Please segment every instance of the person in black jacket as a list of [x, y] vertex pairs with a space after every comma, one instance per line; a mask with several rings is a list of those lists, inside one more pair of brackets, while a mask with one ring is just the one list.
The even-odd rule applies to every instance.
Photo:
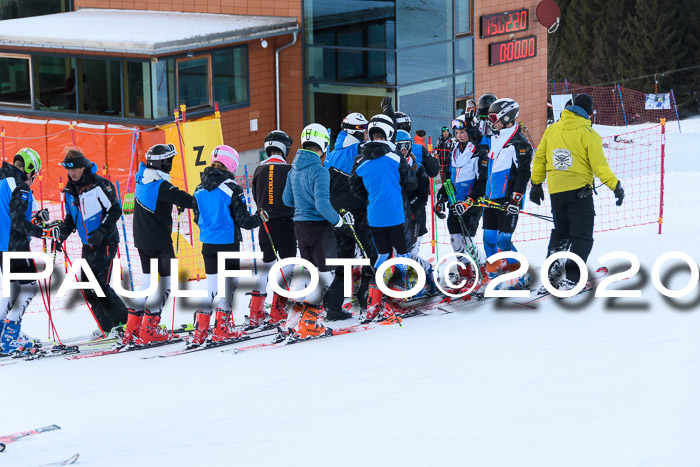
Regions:
[[440, 168], [441, 181], [449, 180], [451, 171], [450, 159], [453, 148], [455, 147], [457, 143], [450, 131], [450, 127], [444, 126], [441, 130], [441, 134], [435, 147]]
[[[440, 172], [440, 163], [437, 158], [430, 154], [425, 146], [419, 144], [414, 148], [413, 152], [418, 162], [422, 164], [425, 168], [426, 172], [430, 178], [436, 177]], [[396, 130], [404, 130], [410, 134], [412, 122], [410, 118], [405, 112], [395, 112], [396, 126]], [[422, 130], [418, 130], [419, 133]]]
[[[256, 206], [266, 211], [270, 219], [258, 231], [258, 242], [263, 254], [263, 264], [259, 271], [257, 285], [251, 293], [250, 309], [248, 323], [250, 329], [260, 326], [265, 320], [264, 304], [267, 294], [268, 275], [270, 267], [277, 261], [270, 236], [280, 259], [296, 256], [297, 246], [293, 217], [295, 209], [285, 205], [282, 198], [288, 175], [292, 167], [286, 160], [293, 141], [289, 135], [280, 130], [274, 130], [265, 137], [264, 148], [268, 157], [255, 170], [252, 181], [252, 189]], [[287, 298], [275, 293], [273, 297], [268, 324], [274, 325], [287, 319]], [[278, 284], [284, 289], [288, 289], [291, 284], [294, 265], [288, 265], [281, 269], [282, 277], [277, 278]]]
[[[116, 223], [123, 213], [112, 182], [96, 174], [98, 166], [86, 158], [80, 148], [75, 147], [68, 149], [61, 165], [67, 169], [69, 179], [63, 191], [64, 195], [66, 215], [60, 227], [60, 238], [63, 242], [72, 232], [77, 231], [83, 244], [82, 255], [95, 276], [100, 287], [106, 296], [99, 298], [94, 290], [86, 289], [84, 293], [101, 330], [100, 334], [107, 332], [118, 332], [127, 320], [127, 308], [110, 285], [112, 262], [117, 252], [119, 239]], [[84, 272], [81, 281], [88, 281]], [[119, 330], [113, 329], [119, 325]]]
[[159, 325], [162, 310], [169, 296], [171, 288], [171, 274], [170, 261], [175, 255], [171, 237], [172, 229], [172, 213], [173, 205], [177, 206], [178, 210], [191, 209], [195, 206], [194, 197], [170, 184], [170, 174], [173, 160], [177, 152], [172, 144], [155, 144], [146, 153], [146, 163], [141, 162], [135, 177], [136, 181], [133, 230], [135, 246], [138, 250], [143, 272], [141, 290], [146, 290], [152, 281], [151, 260], [156, 258], [159, 281], [156, 292], [145, 298], [136, 300], [136, 307], [128, 310], [129, 315], [122, 340], [120, 345], [124, 346], [134, 343], [141, 345], [148, 344], [152, 342], [169, 340], [177, 336], [162, 329]]

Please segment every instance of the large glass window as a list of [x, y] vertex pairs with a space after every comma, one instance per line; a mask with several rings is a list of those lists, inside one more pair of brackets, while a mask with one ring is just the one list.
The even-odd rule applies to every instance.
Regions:
[[31, 101], [30, 62], [29, 57], [11, 56], [0, 56], [0, 103], [12, 105], [31, 106]]
[[34, 66], [36, 109], [38, 110], [76, 113], [77, 92], [79, 84], [76, 80], [75, 59], [55, 56], [33, 56]]
[[456, 35], [472, 34], [472, 23], [473, 25], [472, 15], [471, 0], [455, 0], [455, 19]]
[[78, 72], [79, 80], [78, 91], [79, 113], [92, 114], [101, 114], [115, 116], [121, 116], [121, 91], [119, 73], [119, 61], [115, 60], [93, 59], [78, 59]]
[[209, 56], [202, 56], [189, 59], [181, 59], [177, 61], [177, 77], [178, 99], [178, 106], [185, 104], [189, 110], [212, 105], [211, 86], [211, 64]]
[[247, 46], [216, 51], [212, 53], [213, 71], [213, 85], [214, 99], [220, 106], [244, 104], [249, 103], [248, 76], [248, 51]]
[[437, 41], [452, 40], [454, 36], [453, 29], [453, 0], [397, 0], [397, 15], [398, 47], [401, 48], [416, 45], [433, 43]]
[[368, 118], [373, 115], [381, 112], [381, 100], [387, 96], [395, 97], [393, 91], [388, 92], [386, 88], [349, 86], [329, 84], [306, 84], [307, 121], [319, 123], [331, 129], [333, 138], [337, 134], [339, 125], [343, 118], [351, 112], [360, 112]]
[[399, 87], [398, 108], [409, 115], [412, 121], [412, 131], [424, 130], [430, 135], [439, 135], [441, 127], [450, 123], [453, 117], [451, 113], [454, 105], [452, 77], [416, 84]]
[[466, 96], [472, 95], [474, 91], [474, 76], [472, 72], [467, 74], [459, 75], [455, 76], [455, 96], [458, 98]]
[[33, 1], [27, 0], [0, 0], [0, 20], [4, 20], [64, 12], [73, 10], [69, 0], [37, 0]]
[[357, 50], [314, 47], [307, 47], [306, 52], [306, 79], [330, 82], [352, 82], [370, 84], [395, 84], [395, 53], [389, 51]]
[[415, 82], [437, 77], [449, 75], [453, 74], [452, 55], [452, 42], [447, 42], [434, 45], [404, 49], [400, 49], [398, 53], [398, 70], [399, 84]]
[[466, 37], [455, 40], [455, 65], [454, 69], [455, 73], [462, 73], [472, 71], [474, 66], [473, 51], [473, 37]]
[[175, 82], [175, 59], [164, 59], [155, 63], [155, 72], [154, 81], [152, 85], [153, 92], [155, 96], [155, 113], [154, 118], [162, 118], [169, 117], [175, 109], [176, 105], [175, 91], [176, 87]]
[[324, 0], [305, 0], [304, 4], [305, 44], [310, 45], [318, 45], [381, 48], [395, 48], [394, 33], [395, 28], [394, 21], [395, 2], [383, 0], [336, 0], [332, 1]]
[[123, 62], [124, 103], [124, 116], [132, 118], [145, 118], [149, 119], [153, 118], [151, 111], [151, 89], [150, 64], [147, 62]]

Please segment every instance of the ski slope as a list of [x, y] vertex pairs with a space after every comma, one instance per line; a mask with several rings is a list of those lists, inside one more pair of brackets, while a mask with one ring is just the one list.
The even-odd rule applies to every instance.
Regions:
[[[697, 466], [697, 441], [700, 437], [700, 287], [684, 299], [668, 301], [655, 290], [649, 277], [654, 260], [669, 250], [683, 251], [700, 262], [700, 222], [695, 201], [700, 180], [700, 117], [683, 121], [681, 135], [675, 122], [668, 125], [664, 235], [658, 235], [656, 225], [598, 233], [588, 266], [597, 268], [600, 255], [621, 249], [639, 257], [643, 272], [617, 287], [642, 288], [642, 298], [610, 301], [587, 294], [585, 304], [572, 311], [570, 302], [543, 301], [537, 310], [501, 309], [493, 304], [459, 310], [453, 313], [405, 320], [403, 326], [382, 326], [374, 330], [269, 350], [234, 354], [216, 349], [165, 359], [141, 359], [166, 351], [159, 349], [82, 360], [48, 359], [0, 367], [0, 381], [5, 382], [0, 417], [0, 435], [57, 423], [63, 429], [28, 437], [10, 445], [0, 456], [0, 466], [34, 466], [66, 459], [80, 452], [78, 465], [107, 466], [195, 465], [286, 466], [428, 465], [519, 466]], [[83, 334], [94, 328], [84, 314], [68, 311], [55, 319], [63, 338]], [[517, 244], [535, 267], [544, 261], [546, 241]], [[46, 337], [46, 316], [27, 315], [24, 328], [29, 334]], [[683, 267], [665, 282], [667, 287], [680, 290], [689, 281], [688, 267]], [[249, 299], [238, 295], [236, 315], [243, 316]], [[620, 129], [596, 128], [603, 134], [613, 134]], [[177, 322], [185, 322], [190, 315], [177, 312]], [[172, 312], [166, 309], [163, 320], [168, 323]], [[625, 262], [605, 264], [615, 270]]]

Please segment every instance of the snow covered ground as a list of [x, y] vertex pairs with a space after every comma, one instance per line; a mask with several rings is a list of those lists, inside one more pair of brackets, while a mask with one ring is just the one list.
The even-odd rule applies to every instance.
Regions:
[[[303, 465], [646, 466], [697, 466], [697, 441], [700, 437], [700, 338], [700, 287], [684, 299], [669, 301], [656, 292], [650, 279], [653, 262], [666, 251], [683, 251], [700, 262], [700, 221], [695, 203], [700, 176], [700, 117], [683, 121], [681, 135], [675, 122], [668, 125], [666, 200], [663, 235], [657, 235], [657, 225], [599, 233], [588, 265], [596, 268], [598, 256], [622, 249], [639, 257], [643, 272], [617, 287], [642, 288], [642, 298], [611, 301], [587, 294], [588, 304], [577, 309], [567, 309], [568, 302], [546, 301], [533, 311], [499, 309], [493, 304], [444, 315], [405, 320], [403, 327], [385, 326], [366, 332], [266, 351], [232, 354], [212, 350], [174, 358], [145, 360], [140, 357], [164, 352], [160, 349], [82, 360], [49, 359], [0, 367], [0, 380], [5, 388], [0, 414], [0, 435], [57, 423], [63, 429], [17, 441], [0, 454], [0, 466], [35, 466], [81, 454], [78, 465], [112, 466], [135, 465]], [[68, 311], [56, 317], [58, 330], [79, 336], [93, 327], [83, 315]], [[535, 267], [542, 263], [546, 242], [519, 243], [519, 248]], [[46, 316], [31, 313], [24, 322], [28, 333], [45, 336]], [[687, 266], [665, 281], [668, 288], [681, 289], [689, 280]], [[242, 316], [248, 300], [241, 296], [236, 315]], [[598, 128], [602, 134], [615, 134], [620, 129]], [[177, 314], [178, 323], [186, 321], [190, 314]]]

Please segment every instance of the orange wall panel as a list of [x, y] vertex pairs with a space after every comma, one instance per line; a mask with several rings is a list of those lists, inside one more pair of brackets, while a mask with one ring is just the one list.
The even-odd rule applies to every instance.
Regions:
[[10, 116], [0, 115], [0, 133], [4, 131], [4, 137], [0, 136], [0, 160], [12, 162], [13, 157], [21, 146], [17, 145], [21, 143], [16, 138], [16, 122], [19, 118], [15, 116]]
[[42, 182], [44, 191], [44, 198], [56, 201], [60, 201], [60, 191], [67, 180], [67, 173], [65, 168], [59, 165], [63, 161], [66, 148], [74, 146], [70, 128], [70, 122], [59, 120], [51, 120], [46, 124], [47, 144], [47, 150], [45, 154], [44, 162], [48, 170], [44, 174]]

